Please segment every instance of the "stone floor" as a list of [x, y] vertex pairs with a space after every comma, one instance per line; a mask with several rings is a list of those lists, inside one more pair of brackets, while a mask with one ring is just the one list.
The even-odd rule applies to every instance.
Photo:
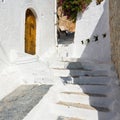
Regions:
[[0, 120], [21, 120], [30, 112], [32, 108], [36, 106], [43, 97], [47, 92], [51, 86], [49, 85], [23, 85], [19, 87], [14, 91], [0, 101]]

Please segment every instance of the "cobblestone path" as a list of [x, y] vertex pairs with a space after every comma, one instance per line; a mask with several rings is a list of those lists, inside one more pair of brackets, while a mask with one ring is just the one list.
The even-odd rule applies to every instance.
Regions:
[[21, 120], [30, 112], [33, 107], [39, 103], [39, 102], [47, 92], [51, 86], [49, 85], [22, 85], [10, 94], [4, 98], [0, 101], [0, 120]]

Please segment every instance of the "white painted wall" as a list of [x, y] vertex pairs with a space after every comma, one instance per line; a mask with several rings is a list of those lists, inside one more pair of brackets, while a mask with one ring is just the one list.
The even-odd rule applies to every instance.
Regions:
[[[43, 84], [47, 83], [49, 84], [53, 79], [49, 78], [52, 77], [51, 73], [48, 67], [44, 62], [41, 62], [37, 59], [41, 58], [44, 61], [49, 58], [51, 53], [52, 55], [55, 50], [56, 50], [55, 45], [56, 47], [55, 34], [55, 13], [54, 15], [55, 9], [55, 1], [53, 0], [3, 0], [5, 1], [0, 0], [0, 99], [1, 99], [11, 92], [16, 88], [22, 84], [29, 84], [38, 83]], [[36, 43], [37, 47], [35, 56], [24, 53], [25, 39], [24, 41], [25, 27], [25, 17], [26, 11], [29, 7], [32, 10], [35, 15], [37, 19], [37, 30]]]
[[[111, 60], [110, 55], [110, 43], [109, 26], [109, 19], [108, 4], [108, 0], [104, 0], [100, 5], [96, 5], [96, 0], [93, 0], [91, 4], [89, 5], [87, 10], [82, 14], [82, 17], [79, 13], [78, 18], [76, 24], [76, 31], [74, 40], [73, 55], [75, 57], [77, 57], [83, 59], [94, 60], [102, 62], [105, 61], [109, 61]], [[89, 44], [81, 44], [81, 41], [85, 41], [83, 42], [86, 43], [86, 39], [90, 39], [90, 43]], [[99, 37], [97, 42], [94, 41], [94, 35], [98, 35]], [[103, 38], [102, 34], [105, 33], [107, 34], [107, 37], [105, 38]]]
[[[24, 47], [25, 39], [24, 41], [25, 25], [25, 13], [28, 8], [31, 8], [32, 10], [35, 14], [37, 18], [37, 35], [36, 37], [37, 41], [36, 46], [37, 44], [36, 54], [39, 56], [41, 56], [49, 50], [50, 48], [55, 49], [55, 43], [56, 45], [55, 36], [55, 26], [54, 28], [55, 20], [55, 13], [54, 15], [55, 7], [55, 1], [53, 0], [23, 0], [25, 1], [19, 0], [4, 0], [4, 2], [0, 1], [0, 46], [0, 59], [4, 60], [8, 59], [9, 62], [9, 57], [11, 53], [11, 51], [14, 51], [24, 53]], [[4, 55], [1, 56], [1, 53], [2, 54]]]

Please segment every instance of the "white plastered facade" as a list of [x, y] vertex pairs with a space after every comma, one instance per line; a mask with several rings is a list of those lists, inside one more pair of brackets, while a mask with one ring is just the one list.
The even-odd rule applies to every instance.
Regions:
[[6, 0], [2, 1], [2, 0], [0, 2], [0, 47], [1, 45], [0, 50], [3, 54], [3, 56], [0, 56], [0, 60], [1, 58], [3, 60], [5, 56], [9, 61], [10, 56], [13, 52], [12, 51], [23, 53], [24, 53], [25, 49], [25, 20], [26, 10], [29, 9], [33, 12], [36, 18], [36, 25], [37, 23], [36, 30], [36, 55], [40, 57], [47, 53], [49, 49], [55, 49], [55, 43], [56, 45], [55, 36], [55, 1], [53, 0], [23, 0], [25, 1], [17, 0]]
[[[78, 18], [76, 24], [76, 31], [74, 40], [73, 51], [73, 56], [76, 57], [83, 59], [87, 59], [92, 61], [93, 60], [103, 62], [110, 62], [111, 60], [110, 40], [109, 25], [109, 0], [104, 0], [100, 5], [96, 5], [96, 0], [92, 0], [91, 4], [90, 4], [86, 10], [82, 15], [80, 14], [79, 13]], [[94, 36], [98, 36], [98, 42], [96, 39], [96, 42]], [[106, 34], [106, 37], [103, 37], [103, 34]], [[89, 39], [89, 43], [87, 43], [87, 39]], [[82, 43], [83, 41], [83, 45]]]

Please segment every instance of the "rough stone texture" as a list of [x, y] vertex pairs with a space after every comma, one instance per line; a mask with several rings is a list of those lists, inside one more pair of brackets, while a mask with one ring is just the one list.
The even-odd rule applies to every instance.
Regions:
[[39, 103], [39, 102], [47, 92], [51, 86], [49, 85], [24, 85], [22, 86], [21, 86], [14, 91], [3, 99], [3, 100], [0, 101], [0, 120], [22, 120], [30, 111], [33, 107]]
[[67, 30], [71, 32], [75, 32], [75, 23], [71, 20], [67, 19], [67, 16], [64, 16], [62, 12], [62, 7], [59, 7], [57, 12], [58, 12], [59, 19], [58, 22], [59, 27], [62, 31]]
[[110, 31], [111, 43], [112, 55], [112, 59], [115, 65], [115, 67], [119, 77], [120, 77], [120, 0], [109, 0], [109, 4], [110, 18]]

